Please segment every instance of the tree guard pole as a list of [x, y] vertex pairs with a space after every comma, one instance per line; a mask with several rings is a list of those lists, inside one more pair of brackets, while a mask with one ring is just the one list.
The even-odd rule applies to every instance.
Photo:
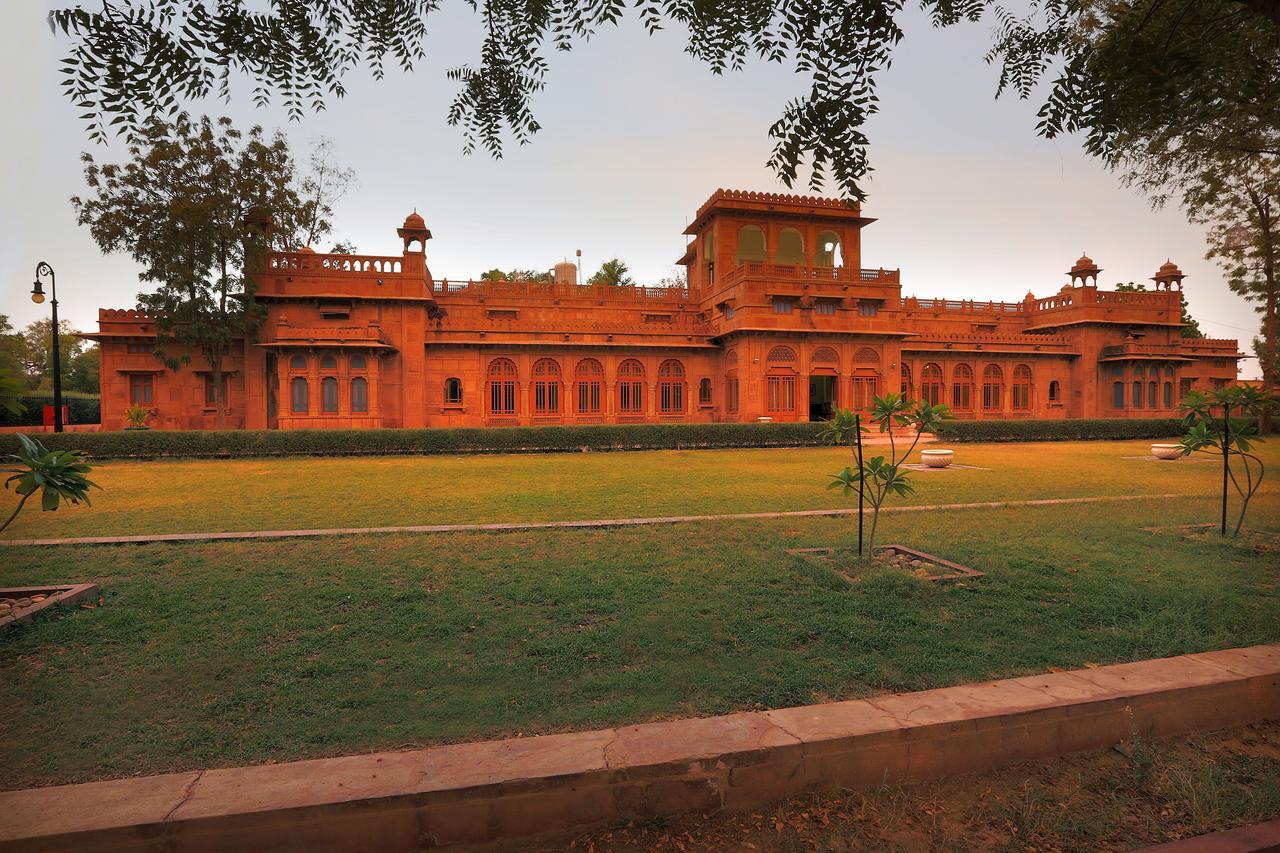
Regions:
[[855, 412], [855, 436], [857, 451], [857, 461], [859, 469], [859, 495], [857, 552], [860, 559], [863, 554], [863, 533], [864, 521], [863, 516], [865, 480], [863, 476], [863, 454], [861, 436], [860, 415]]
[[1230, 439], [1230, 426], [1229, 421], [1230, 405], [1224, 405], [1223, 430], [1223, 473], [1222, 496], [1221, 527], [1221, 535], [1225, 538], [1227, 527], [1227, 511], [1229, 467], [1228, 463]]

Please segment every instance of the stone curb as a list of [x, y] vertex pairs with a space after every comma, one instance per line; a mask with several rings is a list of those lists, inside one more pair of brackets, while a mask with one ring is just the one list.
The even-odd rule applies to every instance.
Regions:
[[363, 850], [398, 851], [563, 833], [625, 820], [751, 808], [803, 793], [922, 781], [1105, 747], [1135, 737], [1153, 738], [1237, 726], [1280, 716], [1280, 643], [827, 704], [635, 725], [610, 729], [240, 768], [218, 769], [0, 793], [0, 847], [12, 851], [68, 851]]
[[[324, 537], [373, 534], [425, 534], [467, 532], [504, 532], [570, 528], [612, 528], [717, 521], [841, 516], [858, 514], [856, 509], [813, 510], [637, 518], [472, 524], [457, 524], [227, 532], [151, 534], [119, 536], [0, 540], [0, 547], [79, 545], [108, 545]], [[1149, 495], [1129, 495], [886, 507], [880, 511], [886, 513], [1029, 507], [1197, 497], [1189, 494], [1153, 494]]]

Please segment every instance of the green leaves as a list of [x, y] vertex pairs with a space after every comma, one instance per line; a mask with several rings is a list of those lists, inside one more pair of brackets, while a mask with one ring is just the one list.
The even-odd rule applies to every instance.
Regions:
[[0, 473], [10, 474], [4, 484], [6, 490], [12, 487], [22, 498], [13, 512], [0, 526], [0, 531], [9, 525], [30, 497], [39, 491], [42, 511], [56, 511], [61, 503], [89, 504], [88, 489], [97, 486], [86, 477], [92, 468], [80, 453], [71, 450], [49, 451], [40, 442], [18, 433], [20, 452], [7, 456], [18, 466], [0, 469]]

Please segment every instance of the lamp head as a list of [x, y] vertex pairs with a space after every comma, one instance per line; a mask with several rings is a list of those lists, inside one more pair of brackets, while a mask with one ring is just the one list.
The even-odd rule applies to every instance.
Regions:
[[36, 280], [33, 285], [33, 288], [31, 292], [31, 298], [34, 303], [39, 304], [43, 303], [45, 300], [45, 295], [40, 281]]

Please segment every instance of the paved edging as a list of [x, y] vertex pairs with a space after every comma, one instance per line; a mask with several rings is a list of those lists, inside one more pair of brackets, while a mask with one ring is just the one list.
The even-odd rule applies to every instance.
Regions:
[[203, 771], [0, 793], [0, 847], [14, 851], [65, 851], [364, 850], [399, 851], [572, 831], [606, 823], [674, 814], [750, 808], [805, 792], [921, 781], [1112, 745], [1135, 736], [1153, 738], [1241, 725], [1280, 715], [1280, 643], [837, 703], [563, 734], [270, 765]]
[[[700, 522], [856, 515], [857, 509], [837, 509], [609, 519], [469, 524], [455, 524], [225, 532], [154, 534], [115, 536], [0, 540], [0, 546], [107, 545], [322, 537], [373, 534], [422, 534], [468, 532], [493, 532], [572, 528], [611, 528]], [[1151, 494], [928, 505], [884, 507], [880, 512], [887, 513], [1028, 507], [1196, 497], [1188, 494]]]
[[1143, 849], [1140, 853], [1263, 853], [1280, 850], [1280, 819], [1161, 844]]

